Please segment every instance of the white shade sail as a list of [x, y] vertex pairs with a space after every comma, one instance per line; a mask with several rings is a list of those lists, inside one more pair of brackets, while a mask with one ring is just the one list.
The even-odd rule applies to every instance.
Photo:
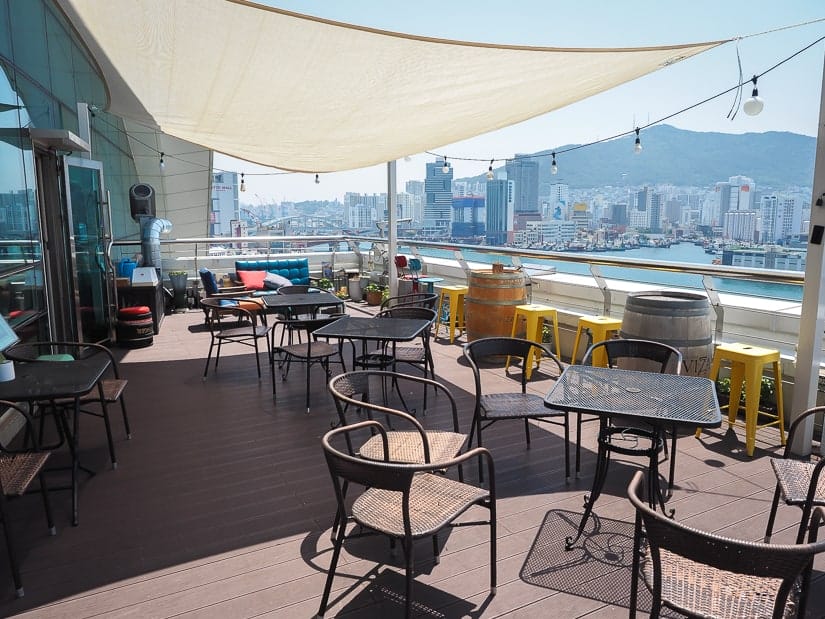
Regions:
[[110, 102], [94, 102], [123, 117], [155, 127], [165, 133], [238, 158], [290, 171], [329, 172], [365, 167], [453, 143], [552, 111], [712, 48], [727, 41], [657, 47], [614, 49], [563, 49], [497, 45], [443, 40], [399, 34], [328, 21], [236, 0], [58, 0], [99, 63], [109, 90]]

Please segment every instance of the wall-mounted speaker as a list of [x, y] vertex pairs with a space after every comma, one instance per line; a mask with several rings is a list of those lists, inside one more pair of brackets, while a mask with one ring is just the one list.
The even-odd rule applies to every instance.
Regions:
[[131, 216], [135, 221], [139, 221], [139, 218], [146, 216], [154, 217], [156, 213], [155, 196], [155, 192], [152, 186], [144, 183], [139, 183], [132, 185], [129, 191], [129, 195]]

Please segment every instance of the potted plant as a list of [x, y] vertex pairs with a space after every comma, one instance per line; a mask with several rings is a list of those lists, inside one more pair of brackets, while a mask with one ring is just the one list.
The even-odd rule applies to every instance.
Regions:
[[325, 277], [321, 277], [317, 282], [317, 287], [322, 290], [327, 291], [332, 289], [333, 285], [330, 279]]
[[379, 285], [374, 283], [369, 283], [364, 289], [365, 294], [368, 305], [380, 305], [382, 300], [383, 291], [384, 291], [383, 287]]

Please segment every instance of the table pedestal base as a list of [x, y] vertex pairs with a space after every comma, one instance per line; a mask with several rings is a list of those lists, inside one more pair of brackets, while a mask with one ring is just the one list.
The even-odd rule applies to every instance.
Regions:
[[[667, 513], [665, 505], [665, 497], [661, 490], [658, 472], [658, 454], [662, 451], [664, 443], [659, 429], [649, 430], [645, 429], [607, 426], [602, 419], [602, 426], [599, 433], [596, 469], [590, 494], [584, 496], [584, 512], [575, 536], [567, 536], [565, 544], [565, 550], [571, 550], [582, 535], [595, 503], [603, 489], [612, 452], [628, 455], [643, 455], [648, 457], [647, 488], [648, 504], [655, 510], [657, 502], [663, 513]], [[615, 443], [614, 436], [623, 440], [633, 438], [637, 443], [632, 447], [626, 447]], [[650, 446], [645, 448], [637, 446], [639, 440], [650, 441]], [[675, 510], [671, 509], [667, 516], [673, 517]]]

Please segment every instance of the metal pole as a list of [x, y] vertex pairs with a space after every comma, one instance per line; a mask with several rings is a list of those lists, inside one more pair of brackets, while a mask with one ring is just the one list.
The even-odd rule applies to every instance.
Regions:
[[395, 266], [395, 258], [397, 254], [397, 178], [396, 161], [394, 160], [387, 163], [387, 198], [388, 252], [388, 271], [390, 290], [390, 296], [394, 296], [398, 294], [398, 287], [397, 274]]
[[[825, 198], [825, 66], [823, 74], [813, 185], [813, 190], [806, 262], [805, 280], [797, 348], [795, 382], [789, 417], [791, 421], [800, 413], [815, 405], [825, 324], [825, 287], [822, 280], [825, 263], [823, 232], [825, 232], [825, 206], [816, 206], [817, 201]], [[812, 443], [813, 419], [809, 418], [802, 431], [798, 433], [792, 449], [797, 454], [808, 454]]]

